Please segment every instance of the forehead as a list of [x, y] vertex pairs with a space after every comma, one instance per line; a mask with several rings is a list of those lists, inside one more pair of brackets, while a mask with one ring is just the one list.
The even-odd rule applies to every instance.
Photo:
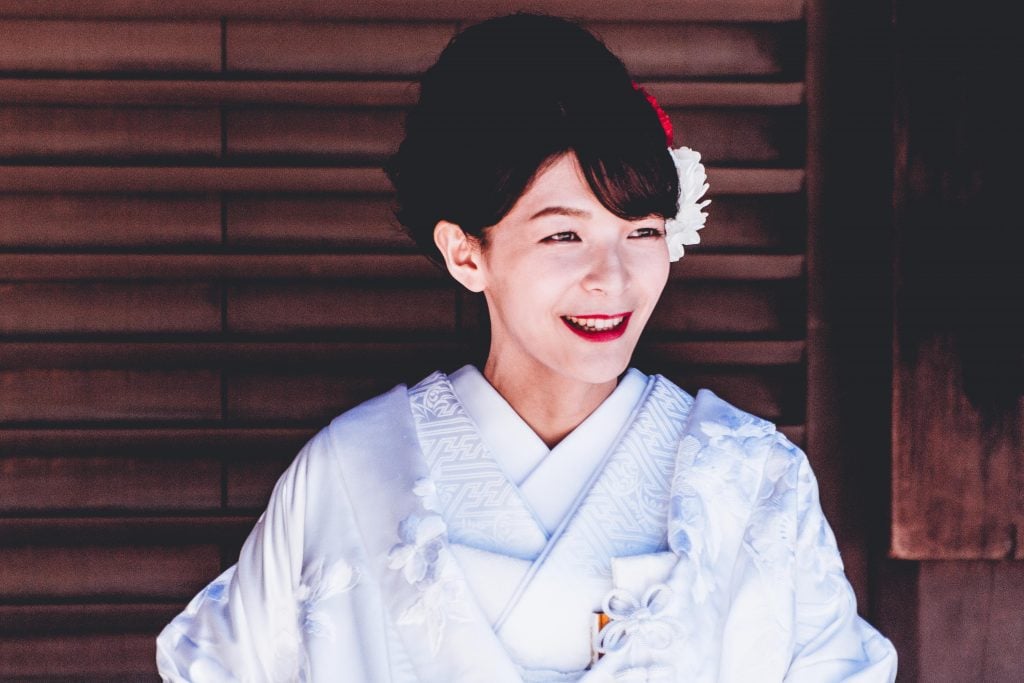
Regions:
[[531, 213], [550, 205], [573, 206], [590, 208], [599, 202], [589, 187], [574, 153], [570, 152], [557, 157], [541, 169], [516, 203], [510, 213]]

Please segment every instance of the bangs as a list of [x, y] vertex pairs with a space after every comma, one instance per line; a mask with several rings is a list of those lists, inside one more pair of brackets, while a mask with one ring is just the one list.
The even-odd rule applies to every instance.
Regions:
[[653, 215], [667, 220], [675, 217], [678, 211], [679, 180], [677, 171], [666, 146], [645, 155], [627, 154], [622, 150], [608, 150], [574, 149], [588, 185], [600, 203], [610, 212], [620, 218], [628, 220], [637, 220]]

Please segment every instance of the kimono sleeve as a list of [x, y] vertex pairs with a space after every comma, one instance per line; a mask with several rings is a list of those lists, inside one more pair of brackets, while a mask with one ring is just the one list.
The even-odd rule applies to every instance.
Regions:
[[785, 679], [786, 683], [891, 683], [895, 680], [897, 659], [895, 650], [890, 642], [857, 614], [856, 602], [852, 587], [846, 577], [833, 533], [825, 518], [820, 505], [817, 482], [805, 455], [786, 441], [787, 447], [798, 454], [800, 459], [797, 469], [797, 527], [795, 575], [795, 641], [793, 658]]
[[223, 573], [199, 593], [157, 638], [157, 664], [162, 680], [177, 682], [232, 681], [281, 681], [297, 679], [302, 648], [297, 595], [303, 560], [304, 521], [314, 456], [326, 447], [322, 432], [305, 446], [276, 484], [266, 509], [243, 545], [237, 564]]

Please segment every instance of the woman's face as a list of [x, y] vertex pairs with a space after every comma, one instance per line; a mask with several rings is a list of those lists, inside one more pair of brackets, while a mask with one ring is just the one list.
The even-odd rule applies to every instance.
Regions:
[[482, 290], [488, 304], [492, 330], [491, 352], [487, 364], [503, 373], [514, 372], [541, 380], [557, 377], [592, 384], [611, 383], [626, 369], [638, 340], [667, 281], [669, 265], [663, 218], [655, 217], [634, 221], [624, 220], [607, 211], [588, 187], [574, 153], [567, 153], [542, 170], [504, 219], [487, 231], [487, 245], [480, 254]]

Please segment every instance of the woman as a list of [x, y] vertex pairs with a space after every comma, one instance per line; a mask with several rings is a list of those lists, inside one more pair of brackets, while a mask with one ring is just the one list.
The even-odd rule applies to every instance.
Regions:
[[663, 378], [626, 369], [635, 345], [666, 283], [669, 267], [703, 224], [704, 171], [694, 152], [668, 149], [667, 117], [630, 79], [622, 63], [588, 32], [562, 19], [517, 14], [476, 25], [457, 36], [423, 78], [419, 104], [408, 117], [405, 140], [387, 169], [397, 189], [399, 218], [420, 245], [468, 289], [485, 295], [492, 341], [483, 371], [468, 365], [450, 375], [435, 373], [412, 388], [401, 386], [340, 416], [310, 441], [278, 482], [268, 507], [242, 549], [239, 562], [200, 593], [158, 638], [158, 663], [166, 681], [316, 681], [893, 681], [896, 659], [890, 643], [859, 618], [806, 458], [768, 423], [743, 413], [705, 390], [692, 397]]

